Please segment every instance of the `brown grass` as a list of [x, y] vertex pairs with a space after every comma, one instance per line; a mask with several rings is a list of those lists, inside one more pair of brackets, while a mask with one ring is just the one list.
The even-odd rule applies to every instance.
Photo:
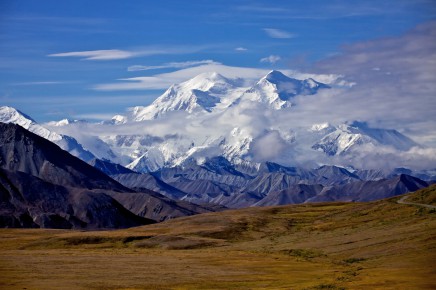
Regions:
[[[21, 229], [0, 229], [0, 289], [248, 289], [435, 289], [436, 259], [436, 213], [429, 209], [395, 203], [398, 198], [393, 199], [370, 203], [333, 203], [263, 208], [253, 208], [181, 218], [158, 224], [124, 230], [87, 232], [59, 230]], [[413, 193], [409, 200], [430, 201], [436, 197], [436, 189]]]

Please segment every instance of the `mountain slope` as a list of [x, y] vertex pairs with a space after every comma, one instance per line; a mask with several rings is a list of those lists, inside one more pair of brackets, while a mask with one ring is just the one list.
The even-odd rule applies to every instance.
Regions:
[[48, 182], [64, 186], [89, 188], [110, 189], [124, 191], [130, 191], [100, 171], [81, 160], [62, 150], [55, 144], [26, 130], [18, 125], [0, 123], [0, 130], [2, 133], [0, 136], [0, 167], [12, 171], [20, 171], [40, 178]]
[[127, 210], [113, 198], [109, 196], [107, 191], [91, 190], [84, 188], [57, 185], [43, 180], [35, 176], [18, 171], [13, 172], [8, 170], [0, 169], [0, 192], [1, 196], [0, 211], [0, 227], [26, 227], [94, 229], [99, 228], [122, 228], [136, 226], [155, 222], [152, 220], [140, 217]]
[[429, 184], [417, 178], [403, 174], [389, 179], [384, 179], [376, 181], [358, 181], [342, 185], [338, 185], [330, 187], [325, 187], [319, 194], [314, 197], [307, 199], [306, 202], [342, 201], [372, 201], [399, 195], [417, 190], [429, 186]]
[[125, 167], [118, 164], [103, 160], [95, 158], [87, 163], [94, 167], [98, 169], [107, 175], [124, 174], [134, 173], [135, 172]]
[[164, 182], [155, 176], [151, 174], [145, 174], [131, 173], [125, 174], [119, 174], [111, 175], [112, 178], [125, 186], [129, 188], [134, 188], [139, 189], [143, 188], [157, 192], [167, 197], [174, 199], [180, 199], [187, 194], [186, 193]]
[[72, 137], [60, 134], [49, 130], [35, 122], [32, 118], [19, 111], [12, 107], [2, 106], [0, 109], [0, 122], [5, 123], [11, 123], [19, 125], [24, 128], [56, 144], [64, 150], [68, 151], [73, 155], [83, 160], [87, 161], [92, 159], [96, 157], [92, 153], [85, 149], [83, 147], [77, 140]]

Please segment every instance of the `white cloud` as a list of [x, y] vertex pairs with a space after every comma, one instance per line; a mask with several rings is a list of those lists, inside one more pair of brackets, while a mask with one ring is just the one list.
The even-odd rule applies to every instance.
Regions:
[[276, 55], [270, 55], [270, 56], [260, 59], [260, 62], [265, 63], [269, 63], [274, 64], [281, 59], [281, 57]]
[[275, 161], [275, 158], [282, 157], [283, 151], [287, 148], [289, 144], [284, 141], [277, 130], [273, 130], [261, 136], [254, 142], [252, 150], [256, 161]]
[[78, 57], [84, 60], [113, 60], [126, 59], [135, 57], [156, 55], [175, 54], [179, 54], [192, 53], [200, 51], [206, 48], [206, 46], [180, 46], [168, 47], [150, 46], [152, 47], [141, 48], [133, 50], [123, 50], [117, 49], [99, 50], [83, 51], [67, 52], [51, 54], [47, 55], [50, 57]]
[[155, 69], [172, 68], [183, 68], [201, 65], [208, 64], [221, 64], [218, 62], [216, 62], [212, 60], [202, 60], [198, 61], [194, 61], [176, 62], [171, 62], [156, 66], [151, 66], [135, 65], [128, 67], [127, 71], [136, 71], [151, 70]]
[[79, 114], [73, 115], [73, 118], [76, 119], [83, 119], [102, 120], [109, 120], [117, 113], [89, 113], [87, 114]]
[[272, 38], [283, 39], [287, 39], [294, 38], [296, 35], [283, 30], [276, 29], [272, 28], [264, 28], [263, 30], [268, 36]]
[[79, 57], [85, 60], [113, 60], [130, 58], [135, 56], [135, 53], [129, 51], [123, 50], [113, 49], [109, 49], [111, 50], [102, 50], [86, 51], [70, 52], [51, 54], [47, 56], [54, 57]]
[[28, 82], [14, 83], [10, 85], [15, 86], [25, 86], [42, 85], [49, 85], [64, 84], [68, 82], [52, 81], [34, 81], [32, 82]]
[[236, 50], [235, 51], [243, 52], [249, 50], [247, 48], [243, 47], [238, 47], [234, 49]]

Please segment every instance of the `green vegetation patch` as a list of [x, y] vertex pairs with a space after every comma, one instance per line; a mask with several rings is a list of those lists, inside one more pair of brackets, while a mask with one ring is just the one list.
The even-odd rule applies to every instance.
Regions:
[[347, 258], [349, 259], [345, 259], [344, 262], [348, 264], [358, 263], [367, 260], [364, 258]]
[[436, 205], [436, 185], [432, 185], [428, 187], [417, 191], [418, 192], [413, 193], [407, 198], [407, 202], [421, 203], [423, 204]]
[[288, 249], [290, 250], [285, 250], [279, 251], [282, 253], [287, 255], [296, 257], [301, 258], [307, 260], [319, 257], [327, 256], [321, 252], [323, 251], [308, 249]]
[[120, 246], [126, 246], [134, 241], [149, 239], [154, 236], [137, 236], [115, 237], [93, 236], [75, 236], [71, 237], [58, 237], [42, 239], [32, 242], [20, 248], [23, 249], [28, 249], [51, 248], [55, 249], [58, 248], [73, 247], [88, 246], [98, 246], [105, 245], [113, 247], [117, 245]]
[[214, 241], [202, 239], [194, 239], [185, 237], [177, 236], [157, 236], [146, 240], [137, 242], [133, 244], [134, 247], [141, 248], [161, 248], [169, 250], [177, 250], [196, 249], [208, 247], [216, 245]]

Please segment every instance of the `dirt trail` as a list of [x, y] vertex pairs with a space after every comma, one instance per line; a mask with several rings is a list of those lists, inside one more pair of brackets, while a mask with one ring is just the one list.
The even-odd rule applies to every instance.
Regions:
[[432, 209], [436, 209], [436, 206], [425, 204], [418, 203], [406, 202], [406, 200], [409, 196], [407, 195], [405, 196], [404, 196], [400, 199], [397, 201], [397, 203], [402, 204], [413, 205], [420, 206]]

